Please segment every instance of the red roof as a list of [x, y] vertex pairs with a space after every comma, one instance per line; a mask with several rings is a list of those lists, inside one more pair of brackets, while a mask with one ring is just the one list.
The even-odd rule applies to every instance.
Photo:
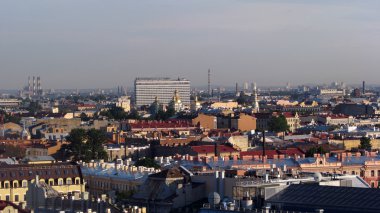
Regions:
[[174, 120], [176, 121], [171, 120], [169, 121], [139, 121], [135, 123], [131, 123], [129, 124], [131, 129], [135, 129], [154, 128], [158, 129], [175, 128], [194, 128], [195, 126], [188, 120]]
[[284, 112], [283, 115], [287, 118], [292, 118], [296, 116], [292, 113], [290, 112]]
[[[214, 153], [215, 151], [215, 146], [213, 145], [203, 145], [199, 146], [193, 146], [190, 148], [194, 149], [192, 150], [198, 153]], [[229, 146], [223, 145], [218, 145], [217, 148], [219, 153], [223, 153], [227, 152], [231, 153], [232, 152], [237, 152], [237, 150]]]
[[[244, 151], [240, 152], [240, 157], [242, 158], [244, 156], [261, 156], [263, 155], [263, 151], [261, 150], [258, 150], [254, 151]], [[276, 150], [265, 150], [265, 154], [267, 157], [268, 158], [273, 159], [274, 155], [279, 155], [279, 152]]]
[[[301, 156], [305, 153], [300, 150], [297, 148], [289, 148], [285, 150], [265, 150], [265, 156], [266, 154], [267, 158], [272, 159], [274, 158], [274, 155], [281, 155], [292, 156], [297, 155]], [[261, 150], [258, 150], [254, 151], [244, 151], [240, 152], [240, 156], [241, 158], [244, 156], [261, 156], [263, 155], [263, 151]]]
[[283, 154], [288, 156], [292, 156], [296, 155], [303, 156], [301, 155], [306, 154], [299, 149], [297, 148], [289, 148], [285, 150], [281, 150], [277, 151], [281, 154]]

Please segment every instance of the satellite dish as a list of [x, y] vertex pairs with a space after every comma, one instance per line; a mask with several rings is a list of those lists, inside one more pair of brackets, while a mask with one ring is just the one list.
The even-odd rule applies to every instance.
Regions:
[[219, 194], [216, 192], [211, 192], [208, 196], [208, 202], [212, 205], [210, 206], [214, 206], [220, 203], [221, 199]]
[[322, 181], [322, 177], [321, 173], [318, 172], [314, 174], [314, 179], [317, 183], [318, 182]]

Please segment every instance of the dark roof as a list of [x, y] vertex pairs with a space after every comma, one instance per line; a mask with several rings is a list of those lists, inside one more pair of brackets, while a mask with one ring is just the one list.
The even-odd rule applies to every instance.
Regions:
[[[198, 153], [214, 153], [215, 151], [215, 146], [213, 145], [203, 145], [199, 146], [193, 146], [190, 148], [194, 149], [192, 150]], [[218, 145], [217, 147], [217, 151], [220, 153], [225, 153], [238, 152], [237, 150], [229, 146], [225, 145]]]
[[150, 175], [149, 177], [156, 178], [160, 178], [164, 179], [169, 178], [183, 178], [184, 176], [181, 172], [179, 168], [170, 168], [172, 169], [168, 169], [161, 171], [161, 172]]
[[47, 179], [51, 178], [55, 179], [60, 178], [66, 178], [70, 177], [73, 178], [78, 177], [82, 178], [81, 170], [79, 165], [74, 163], [65, 163], [43, 164], [21, 164], [11, 165], [4, 163], [0, 163], [0, 181], [11, 180], [30, 180], [35, 179], [36, 175], [38, 175], [40, 179]]
[[326, 186], [322, 186], [315, 184], [295, 184], [288, 187], [267, 200], [267, 202], [272, 204], [277, 203], [281, 203], [285, 208], [291, 206], [294, 208], [285, 210], [292, 210], [295, 208], [309, 208], [310, 210], [318, 208], [323, 209], [327, 212], [380, 212], [380, 189], [366, 188], [344, 187]]

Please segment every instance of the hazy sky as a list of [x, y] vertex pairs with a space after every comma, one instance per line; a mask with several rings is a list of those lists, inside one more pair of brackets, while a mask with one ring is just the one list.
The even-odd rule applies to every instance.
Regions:
[[185, 77], [191, 80], [193, 85], [207, 85], [207, 69], [211, 67], [213, 84], [234, 86], [235, 82], [255, 81], [260, 85], [284, 85], [288, 81], [293, 84], [340, 81], [355, 83], [365, 80], [369, 83], [380, 83], [380, 0], [374, 0], [239, 0], [43, 0], [0, 0], [0, 88], [20, 88], [27, 83], [27, 75], [41, 75], [43, 88], [108, 88], [118, 85], [132, 86], [134, 78], [140, 76], [152, 76]]

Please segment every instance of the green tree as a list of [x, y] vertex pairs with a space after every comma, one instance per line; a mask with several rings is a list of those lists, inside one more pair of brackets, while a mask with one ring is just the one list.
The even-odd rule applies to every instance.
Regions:
[[270, 131], [278, 133], [281, 132], [286, 133], [284, 132], [289, 131], [289, 126], [286, 119], [284, 115], [279, 115], [281, 116], [273, 116], [269, 122], [268, 124], [269, 130]]
[[26, 148], [19, 145], [1, 144], [0, 147], [0, 156], [5, 157], [14, 157], [18, 159], [25, 157], [26, 152]]
[[138, 166], [142, 166], [152, 168], [152, 167], [156, 169], [159, 169], [160, 167], [161, 166], [157, 164], [153, 159], [149, 158], [142, 158], [135, 162], [135, 163], [136, 168]]
[[18, 124], [21, 122], [21, 118], [19, 116], [15, 116], [5, 112], [6, 111], [0, 110], [0, 119], [2, 119], [4, 123], [12, 122]]
[[123, 108], [114, 106], [109, 109], [105, 111], [100, 112], [100, 115], [108, 117], [110, 119], [120, 120], [129, 119], [138, 119], [140, 118], [137, 111], [135, 110], [131, 110], [129, 113], [125, 112]]
[[307, 151], [305, 154], [306, 157], [314, 157], [314, 154], [323, 154], [327, 153], [323, 148], [322, 146], [317, 146], [319, 147], [313, 147], [308, 150]]
[[367, 137], [362, 137], [360, 140], [359, 150], [360, 149], [371, 150], [372, 146], [371, 141], [371, 139]]
[[65, 152], [68, 157], [73, 157], [74, 161], [82, 160], [86, 162], [93, 160], [103, 159], [107, 160], [107, 153], [103, 147], [106, 142], [106, 136], [104, 132], [99, 130], [93, 129], [88, 130], [80, 129], [73, 129], [70, 133], [65, 139], [70, 142], [70, 144], [61, 148], [68, 150]]
[[43, 108], [39, 105], [38, 101], [32, 101], [28, 104], [30, 105], [26, 108], [30, 113], [35, 114], [41, 111], [42, 109]]
[[90, 120], [88, 116], [83, 112], [82, 112], [80, 116], [82, 122], [83, 121], [89, 121]]

